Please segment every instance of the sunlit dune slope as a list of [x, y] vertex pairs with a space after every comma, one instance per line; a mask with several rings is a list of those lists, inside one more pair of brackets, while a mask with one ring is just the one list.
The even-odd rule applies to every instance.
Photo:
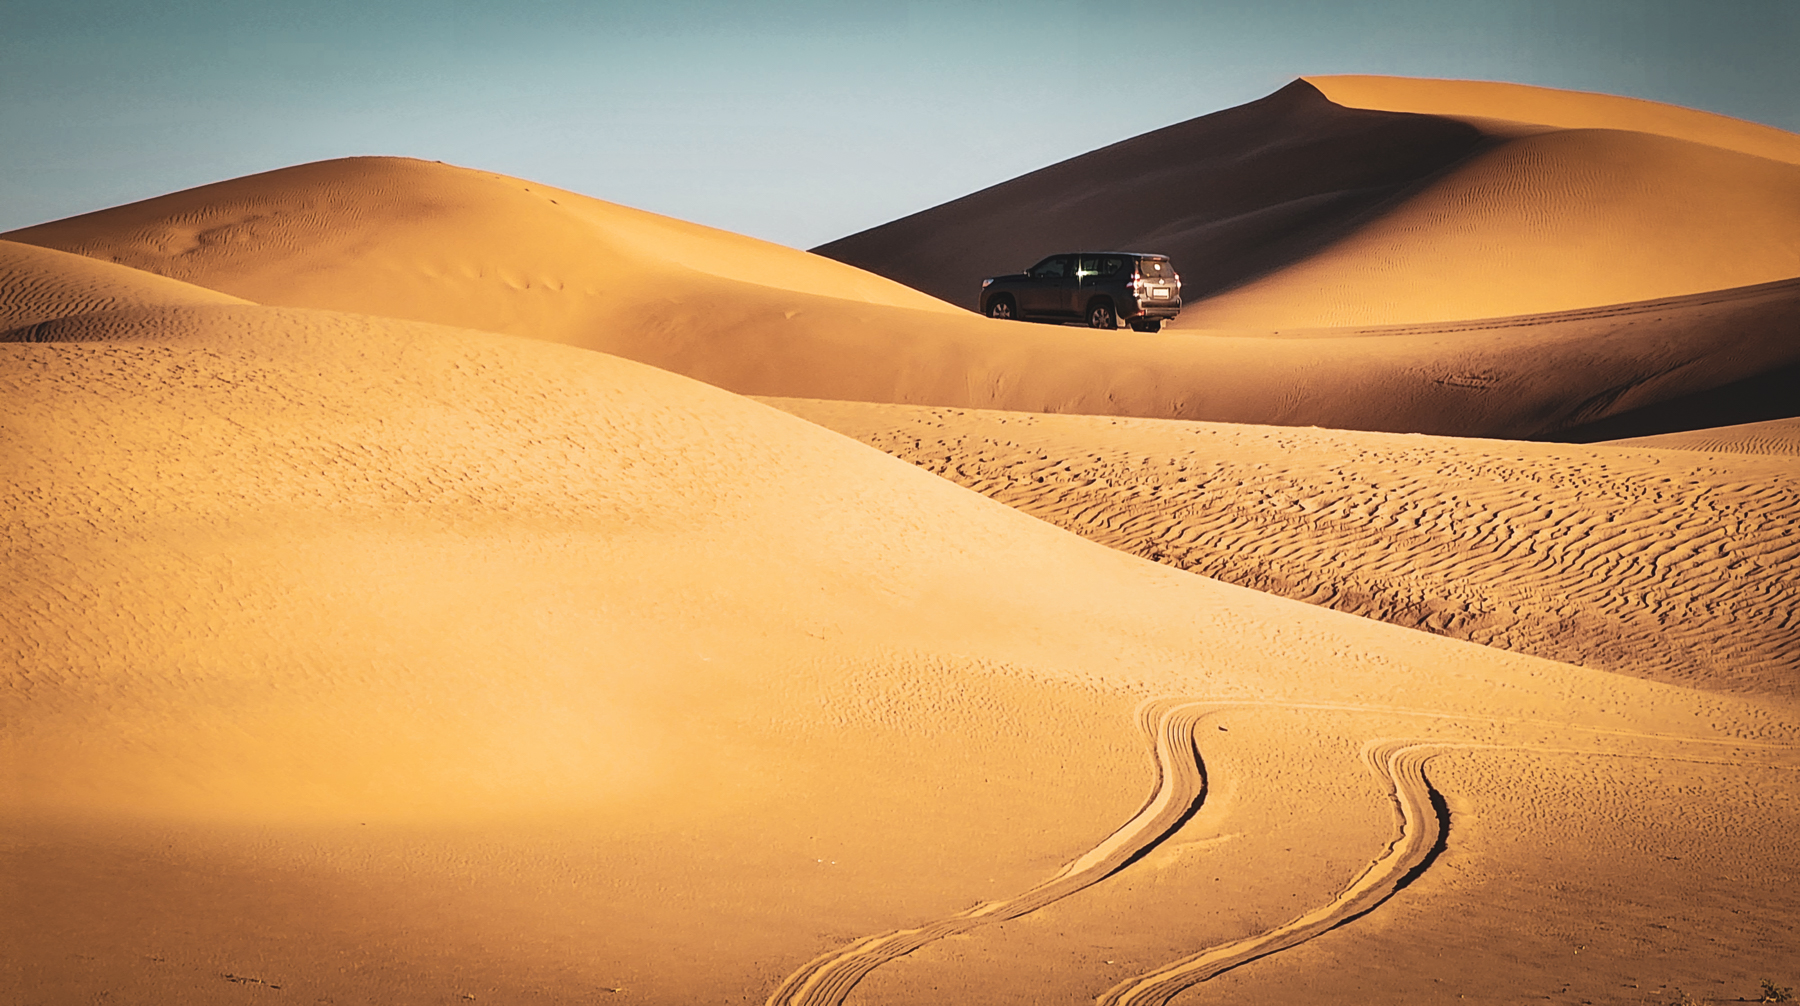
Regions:
[[[1096, 542], [1205, 575], [1344, 611], [1491, 646], [1694, 687], [1800, 697], [1800, 546], [1791, 529], [1800, 517], [1800, 473], [1790, 459], [1686, 454], [1618, 445], [1550, 445], [1320, 430], [918, 408], [860, 403], [770, 400], [780, 406]], [[1659, 447], [1661, 437], [1634, 442]]]
[[1654, 101], [1603, 94], [1488, 81], [1394, 77], [1374, 75], [1310, 75], [1304, 78], [1334, 103], [1353, 108], [1426, 114], [1466, 121], [1492, 130], [1530, 132], [1532, 127], [1627, 130], [1674, 138], [1800, 165], [1800, 136], [1771, 126]]
[[370, 157], [318, 162], [240, 178], [8, 233], [5, 237], [131, 266], [263, 303], [342, 309], [578, 343], [620, 325], [638, 324], [716, 281], [869, 304], [951, 313], [951, 307], [887, 280], [803, 252], [500, 175], [411, 159]]
[[[1543, 436], [1752, 379], [1800, 361], [1800, 345], [1791, 336], [1798, 287], [1782, 284], [1565, 314], [1399, 328], [1247, 331], [1208, 335], [1111, 333], [987, 320], [828, 260], [484, 173], [417, 161], [356, 158], [273, 172], [32, 228], [17, 235], [274, 304], [344, 310], [514, 333], [610, 352], [748, 394], [1514, 437]], [[1779, 416], [1768, 412], [1714, 419], [1700, 408], [1675, 427], [1633, 425], [1627, 433]]]
[[0, 241], [0, 333], [71, 315], [146, 306], [160, 306], [245, 303], [239, 298], [138, 270], [101, 262], [79, 255], [8, 241]]
[[1461, 160], [1481, 145], [1484, 134], [1464, 123], [1429, 116], [1350, 109], [1328, 102], [1311, 84], [1299, 80], [1266, 98], [1137, 136], [816, 248], [816, 252], [895, 279], [955, 304], [976, 307], [980, 278], [1023, 270], [1052, 252], [1108, 249], [1162, 252], [1172, 256], [1190, 298], [1233, 285], [1312, 253], [1340, 237], [1373, 210]]
[[1800, 277], [1800, 166], [1678, 139], [1616, 129], [1570, 129], [1507, 139], [1473, 156], [1394, 204], [1334, 245], [1252, 283], [1188, 307], [1178, 324], [1197, 327], [1324, 326], [1449, 320], [1579, 308]]
[[1452, 81], [1325, 77], [1298, 81], [1270, 97], [1121, 142], [818, 248], [820, 252], [970, 306], [982, 276], [1017, 271], [1055, 251], [1113, 248], [1169, 253], [1183, 277], [1187, 304], [1178, 327], [1275, 328], [1411, 323], [1538, 313], [1703, 292], [1800, 276], [1800, 139], [1783, 131], [1695, 111], [1602, 96]]
[[[410, 1002], [596, 997], [623, 988], [645, 1003], [761, 1000], [816, 955], [1033, 889], [1105, 842], [1159, 784], [1133, 710], [1149, 694], [1295, 708], [1296, 727], [1246, 731], [1245, 787], [1297, 778], [1281, 807], [1327, 807], [1355, 826], [1292, 835], [1291, 822], [1221, 800], [1180, 828], [1268, 831], [1294, 860], [1245, 894], [1260, 916], [1330, 900], [1392, 845], [1391, 800], [1357, 754], [1364, 741], [1411, 733], [1520, 745], [1780, 753], [1794, 739], [1783, 707], [1690, 692], [1428, 636], [1193, 576], [1086, 542], [830, 432], [693, 381], [599, 354], [508, 337], [328, 312], [230, 305], [125, 308], [53, 322], [0, 349], [7, 534], [4, 720], [6, 867], [27, 909], [3, 914], [8, 996], [224, 1003], [256, 984], [289, 996]], [[1089, 945], [1064, 959], [1059, 996], [1093, 997]], [[1187, 928], [1137, 916], [1168, 954], [1192, 952]], [[1307, 743], [1276, 759], [1260, 746], [1294, 731]], [[1197, 898], [1201, 877], [1165, 880]]]
[[1800, 456], [1800, 418], [1692, 430], [1683, 432], [1609, 441], [1607, 445], [1618, 447], [1642, 447], [1759, 455]]

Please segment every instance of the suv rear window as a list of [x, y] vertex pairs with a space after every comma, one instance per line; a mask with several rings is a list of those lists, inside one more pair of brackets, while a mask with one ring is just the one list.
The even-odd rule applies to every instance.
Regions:
[[1139, 271], [1141, 276], [1146, 279], [1168, 280], [1173, 278], [1175, 274], [1169, 259], [1153, 258], [1139, 259]]
[[1116, 275], [1125, 268], [1125, 260], [1117, 256], [1102, 256], [1084, 255], [1078, 257], [1076, 276], [1082, 278], [1097, 275], [1104, 278]]

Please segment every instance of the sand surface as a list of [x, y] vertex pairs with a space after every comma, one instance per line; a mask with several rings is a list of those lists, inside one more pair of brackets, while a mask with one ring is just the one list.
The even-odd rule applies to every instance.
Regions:
[[[744, 1004], [1679, 1001], [1678, 988], [1726, 1000], [1799, 979], [1800, 698], [1795, 695], [1795, 467], [1785, 445], [1788, 429], [1710, 430], [1691, 403], [1796, 366], [1794, 274], [1497, 319], [1134, 335], [992, 322], [852, 266], [501, 176], [405, 159], [354, 159], [286, 169], [11, 233], [0, 244], [0, 467], [6, 542], [0, 629], [0, 1001]], [[1357, 148], [1388, 160], [1365, 180], [1377, 203], [1519, 143], [1571, 134], [1326, 104], [1308, 84], [1249, 108], [1239, 121], [1317, 130], [1284, 156]], [[1692, 442], [1574, 445], [1474, 439], [1592, 430], [1661, 409]], [[1280, 244], [1297, 268], [1346, 239], [1357, 195]], [[1709, 163], [1774, 160], [1692, 135], [1657, 134]]]
[[1800, 419], [1788, 419], [1685, 431], [1676, 433], [1611, 441], [1613, 445], [1621, 447], [1643, 447], [1790, 457], [1800, 456]]
[[1243, 586], [1484, 645], [1690, 686], [1800, 698], [1800, 584], [1792, 574], [1800, 549], [1792, 530], [1800, 514], [1800, 468], [1790, 458], [1708, 453], [1700, 456], [1621, 445], [1559, 445], [1326, 430], [772, 399], [770, 403], [862, 441], [1031, 515], [1113, 548]]

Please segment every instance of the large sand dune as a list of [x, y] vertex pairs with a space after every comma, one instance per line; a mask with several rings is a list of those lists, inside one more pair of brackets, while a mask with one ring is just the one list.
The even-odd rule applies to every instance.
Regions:
[[1051, 252], [1106, 247], [1168, 253], [1183, 277], [1188, 306], [1176, 324], [1187, 327], [1275, 328], [1408, 323], [1539, 313], [1686, 294], [1800, 277], [1800, 139], [1779, 130], [1693, 111], [1600, 96], [1452, 82], [1330, 77], [1298, 81], [1267, 99], [1136, 137], [820, 247], [817, 251], [970, 306], [982, 276], [1018, 271]]

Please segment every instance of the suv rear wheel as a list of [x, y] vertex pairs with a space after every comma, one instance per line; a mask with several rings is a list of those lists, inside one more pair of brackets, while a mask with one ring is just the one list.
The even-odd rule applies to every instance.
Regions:
[[1131, 320], [1130, 326], [1134, 331], [1145, 333], [1155, 333], [1160, 331], [1163, 321], [1159, 318], [1143, 318]]
[[1002, 295], [993, 299], [989, 304], [986, 313], [991, 318], [1006, 320], [1016, 319], [1017, 315], [1014, 301], [1010, 296]]
[[1089, 327], [1099, 329], [1113, 329], [1117, 327], [1117, 318], [1112, 304], [1109, 300], [1097, 299], [1089, 305], [1087, 317]]

